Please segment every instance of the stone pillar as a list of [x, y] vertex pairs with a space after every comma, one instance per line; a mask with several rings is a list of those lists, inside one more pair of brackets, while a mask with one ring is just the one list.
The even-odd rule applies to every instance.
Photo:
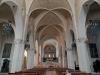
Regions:
[[77, 67], [78, 65], [79, 67], [78, 58], [77, 47], [72, 49], [74, 50], [74, 61]]
[[42, 60], [41, 51], [42, 53], [41, 45], [39, 45], [39, 62], [40, 64]]
[[63, 65], [62, 60], [63, 62], [62, 57], [62, 48], [63, 47], [59, 46], [59, 50], [60, 48], [59, 52], [59, 56], [58, 60], [61, 68]]
[[66, 69], [67, 65], [67, 60], [66, 51], [64, 49], [64, 56], [63, 54], [64, 58], [64, 66]]
[[36, 39], [35, 46], [34, 57], [35, 62], [34, 60], [34, 66], [37, 66], [38, 64], [38, 41]]
[[11, 62], [10, 72], [13, 73], [17, 72], [22, 70], [22, 66], [24, 57], [24, 41], [20, 39], [15, 39], [14, 44], [14, 49], [12, 53]]
[[67, 48], [67, 55], [68, 67], [70, 69], [75, 69], [74, 58], [74, 52], [71, 48]]
[[69, 68], [68, 67], [68, 63], [67, 58], [67, 51], [65, 47], [65, 67]]
[[27, 69], [32, 69], [34, 66], [34, 44], [33, 37], [33, 33], [31, 33], [29, 40], [30, 45], [30, 49], [28, 51], [28, 56], [27, 59], [28, 57], [27, 62]]
[[28, 49], [28, 54], [27, 65], [27, 69], [32, 69], [34, 66], [34, 51], [35, 50], [31, 49], [29, 51]]
[[64, 54], [63, 49], [61, 46], [61, 53], [60, 51], [61, 55], [61, 67], [64, 67], [64, 56], [63, 52]]
[[90, 61], [91, 63], [89, 51], [86, 43], [85, 44], [85, 39], [83, 38], [78, 38], [80, 39], [76, 40], [77, 46], [78, 57], [79, 63], [79, 67], [82, 72], [87, 72], [87, 73], [91, 72], [91, 68], [90, 67], [91, 64]]
[[56, 50], [56, 57], [59, 58], [59, 50], [60, 50], [58, 45], [57, 43]]
[[66, 62], [65, 51], [65, 47], [63, 45], [62, 50], [62, 56], [63, 62], [62, 60], [63, 64], [63, 67], [68, 67], [66, 66]]
[[2, 62], [1, 64], [2, 60], [2, 53], [3, 53], [2, 49], [3, 45], [2, 47], [2, 40], [3, 42], [2, 37], [1, 33], [2, 33], [1, 31], [0, 34], [0, 70], [1, 72]]
[[43, 45], [41, 45], [41, 62], [43, 62], [44, 52]]

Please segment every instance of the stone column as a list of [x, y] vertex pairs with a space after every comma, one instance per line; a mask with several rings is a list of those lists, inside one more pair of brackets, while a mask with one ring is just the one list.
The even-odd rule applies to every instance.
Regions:
[[24, 55], [24, 41], [20, 39], [15, 39], [14, 44], [14, 49], [12, 53], [11, 62], [10, 72], [13, 73], [17, 72], [22, 70], [22, 67]]
[[29, 51], [28, 49], [28, 54], [27, 65], [27, 69], [32, 69], [34, 66], [34, 51], [35, 50], [31, 49]]
[[65, 47], [65, 57], [64, 55], [65, 59], [65, 67], [69, 68], [68, 67], [67, 55], [67, 51]]
[[78, 65], [79, 67], [78, 58], [77, 47], [72, 49], [74, 50], [74, 61], [77, 67]]
[[34, 57], [35, 62], [34, 60], [34, 66], [37, 66], [38, 64], [38, 41], [36, 39], [35, 46]]
[[39, 45], [39, 62], [40, 64], [42, 60], [41, 51], [42, 53], [41, 45]]
[[33, 33], [31, 33], [29, 40], [30, 45], [30, 49], [28, 51], [28, 56], [27, 59], [28, 57], [27, 62], [27, 69], [32, 69], [34, 66], [34, 44], [33, 37]]
[[2, 55], [3, 51], [2, 49], [3, 45], [2, 47], [2, 40], [3, 42], [2, 37], [1, 33], [2, 33], [1, 31], [0, 34], [0, 70], [1, 72], [2, 62], [1, 64], [2, 60]]
[[41, 62], [43, 62], [44, 52], [43, 45], [41, 45]]
[[62, 59], [63, 63], [63, 67], [68, 67], [66, 66], [66, 62], [65, 51], [65, 47], [63, 45], [62, 50], [62, 57], [63, 61]]
[[91, 72], [91, 68], [90, 67], [91, 64], [90, 61], [91, 63], [89, 51], [86, 43], [85, 42], [85, 38], [78, 38], [80, 39], [76, 40], [77, 46], [78, 57], [79, 63], [79, 67], [82, 72], [87, 72], [87, 73]]
[[67, 55], [68, 67], [70, 69], [75, 69], [74, 58], [74, 52], [71, 48], [67, 48]]
[[56, 47], [56, 57], [59, 58], [59, 49], [60, 51], [58, 44]]
[[62, 57], [62, 48], [63, 47], [59, 46], [59, 56], [58, 61], [60, 65], [61, 68], [63, 65], [62, 60], [63, 62]]

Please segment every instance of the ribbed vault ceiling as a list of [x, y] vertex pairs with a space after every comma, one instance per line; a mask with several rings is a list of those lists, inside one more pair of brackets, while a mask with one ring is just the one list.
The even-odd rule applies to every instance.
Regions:
[[[69, 1], [63, 0], [33, 0], [33, 2], [32, 2], [29, 10], [29, 14], [31, 14], [30, 16], [32, 19], [33, 20], [28, 23], [32, 22], [31, 23], [31, 26], [33, 26], [33, 30], [35, 33], [35, 39], [37, 39], [41, 41], [50, 39], [54, 39], [58, 40], [59, 39], [60, 41], [61, 37], [65, 37], [63, 35], [65, 32], [67, 28], [67, 25], [72, 25], [71, 22], [72, 24], [72, 17], [71, 19], [72, 13], [69, 12], [71, 12], [71, 8], [68, 2]], [[69, 23], [71, 24], [67, 24], [68, 23]]]
[[14, 20], [12, 11], [8, 5], [4, 3], [4, 5], [3, 3], [0, 7], [0, 18], [8, 20]]
[[33, 10], [40, 8], [51, 9], [49, 10], [60, 8], [64, 8], [71, 11], [71, 8], [68, 1], [66, 0], [33, 0], [32, 5], [31, 3], [30, 12], [29, 10], [30, 14]]

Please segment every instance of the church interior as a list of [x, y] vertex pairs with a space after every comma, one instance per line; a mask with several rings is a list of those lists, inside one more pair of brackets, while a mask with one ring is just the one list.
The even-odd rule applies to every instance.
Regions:
[[0, 0], [0, 75], [100, 75], [100, 0]]

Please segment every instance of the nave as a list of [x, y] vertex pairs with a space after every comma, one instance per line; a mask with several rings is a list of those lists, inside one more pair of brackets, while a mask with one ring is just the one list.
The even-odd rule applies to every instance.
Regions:
[[73, 75], [79, 75], [98, 74], [100, 73], [100, 0], [0, 0], [0, 73], [6, 73], [10, 75], [11, 75], [11, 73], [15, 75], [42, 75], [40, 74], [47, 75], [64, 75], [65, 71], [67, 70]]

